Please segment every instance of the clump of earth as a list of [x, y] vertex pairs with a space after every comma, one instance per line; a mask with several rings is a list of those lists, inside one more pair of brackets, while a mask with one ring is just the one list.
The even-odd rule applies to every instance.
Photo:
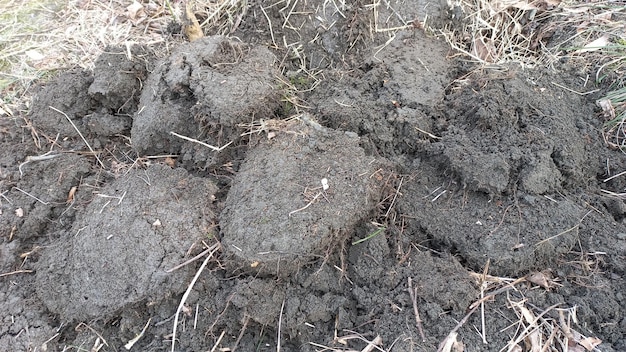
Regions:
[[[576, 321], [567, 322], [577, 333], [603, 341], [596, 348], [602, 351], [626, 351], [626, 221], [626, 206], [620, 194], [626, 186], [624, 177], [611, 177], [626, 169], [624, 153], [605, 147], [594, 101], [600, 96], [571, 93], [587, 90], [577, 68], [567, 64], [554, 70], [509, 65], [496, 70], [475, 70], [463, 61], [448, 59], [448, 45], [415, 27], [398, 32], [391, 42], [383, 34], [368, 38], [366, 14], [350, 7], [336, 12], [320, 1], [300, 6], [317, 14], [316, 21], [293, 15], [304, 46], [294, 53], [269, 45], [278, 34], [295, 41], [294, 33], [277, 24], [271, 36], [251, 8], [232, 38], [213, 36], [176, 46], [169, 55], [157, 60], [150, 47], [106, 48], [93, 71], [69, 70], [40, 88], [28, 116], [0, 120], [0, 283], [1, 310], [0, 351], [122, 350], [132, 340], [131, 351], [170, 351], [175, 326], [175, 351], [275, 351], [280, 343], [281, 351], [368, 350], [375, 343], [384, 351], [435, 351], [452, 331], [468, 351], [499, 351], [519, 336], [519, 305], [554, 325], [575, 310]], [[485, 294], [498, 289], [502, 292], [483, 302], [485, 309], [457, 325]], [[434, 6], [428, 16], [445, 20], [445, 9]], [[279, 24], [282, 13], [271, 7], [267, 16]], [[425, 17], [418, 6], [404, 9], [415, 18]], [[302, 70], [302, 61], [311, 65], [311, 71]]]

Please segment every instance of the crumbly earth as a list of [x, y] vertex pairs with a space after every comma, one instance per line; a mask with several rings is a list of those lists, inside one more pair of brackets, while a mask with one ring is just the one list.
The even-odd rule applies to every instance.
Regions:
[[[624, 153], [604, 146], [601, 119], [594, 102], [607, 88], [585, 81], [586, 72], [567, 62], [553, 70], [512, 66], [478, 70], [467, 63], [449, 58], [449, 46], [415, 26], [390, 36], [393, 20], [377, 23], [366, 6], [336, 7], [333, 2], [309, 1], [289, 10], [251, 6], [231, 38], [209, 37], [174, 48], [169, 56], [157, 60], [148, 47], [108, 48], [93, 71], [69, 70], [41, 87], [29, 115], [0, 119], [0, 351], [126, 350], [124, 346], [146, 329], [131, 351], [170, 351], [176, 321], [175, 351], [275, 351], [279, 343], [282, 351], [364, 350], [377, 336], [384, 351], [435, 351], [462, 320], [457, 337], [467, 351], [500, 351], [519, 336], [521, 307], [543, 319], [541, 324], [558, 326], [575, 309], [577, 320], [567, 323], [575, 332], [601, 339], [598, 351], [626, 351], [626, 205], [619, 195], [626, 187], [626, 177], [609, 178], [626, 169]], [[412, 18], [445, 21], [448, 15], [438, 4], [418, 1], [417, 7], [401, 3], [395, 10]], [[462, 321], [481, 296], [502, 288], [483, 308]], [[394, 10], [380, 8], [375, 18], [396, 19]], [[281, 50], [274, 40], [303, 42]], [[414, 304], [420, 313], [422, 334], [416, 324]], [[598, 94], [576, 94], [598, 88]], [[531, 349], [521, 338], [519, 348]], [[492, 283], [481, 288], [481, 277]], [[217, 244], [209, 258], [206, 249]]]

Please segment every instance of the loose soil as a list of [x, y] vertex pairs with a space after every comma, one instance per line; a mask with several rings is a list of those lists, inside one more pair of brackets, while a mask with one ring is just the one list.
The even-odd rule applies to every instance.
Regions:
[[[593, 102], [603, 93], [580, 95], [595, 88], [582, 79], [587, 73], [569, 61], [552, 70], [511, 65], [482, 70], [451, 57], [448, 46], [417, 27], [398, 32], [391, 41], [387, 32], [369, 33], [372, 17], [363, 5], [338, 9], [331, 2], [313, 1], [291, 10], [287, 27], [283, 10], [252, 5], [231, 38], [214, 36], [179, 45], [161, 59], [149, 47], [107, 48], [92, 71], [72, 70], [41, 86], [28, 116], [0, 120], [0, 306], [0, 351], [92, 351], [119, 351], [146, 327], [132, 351], [170, 351], [173, 326], [177, 324], [175, 351], [275, 351], [280, 351], [362, 350], [379, 335], [384, 351], [435, 351], [479, 298], [517, 278], [528, 279], [501, 291], [459, 327], [457, 339], [469, 351], [500, 351], [519, 335], [520, 305], [556, 325], [575, 309], [577, 320], [566, 323], [583, 335], [601, 339], [600, 351], [626, 351], [626, 203], [604, 191], [620, 193], [626, 188], [626, 177], [607, 179], [626, 169], [625, 154], [604, 146], [601, 119]], [[443, 21], [448, 15], [442, 8], [420, 4], [397, 10], [410, 17]], [[409, 287], [413, 287], [424, 338], [418, 329]], [[277, 48], [277, 39], [305, 45]], [[207, 262], [206, 248], [218, 243]], [[183, 310], [174, 317], [185, 292]], [[205, 256], [179, 267], [202, 252]]]

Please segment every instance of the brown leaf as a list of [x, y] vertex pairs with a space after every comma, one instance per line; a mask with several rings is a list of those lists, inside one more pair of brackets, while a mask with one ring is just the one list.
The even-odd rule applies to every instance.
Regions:
[[587, 337], [577, 342], [581, 345], [588, 351], [592, 351], [594, 348], [602, 343], [602, 340], [599, 339], [595, 337]]
[[465, 346], [463, 342], [459, 341], [455, 341], [452, 346], [452, 351], [455, 352], [464, 352], [465, 350]]
[[472, 51], [473, 55], [483, 61], [493, 63], [495, 60], [495, 48], [492, 41], [481, 36], [474, 38], [472, 47]]
[[199, 23], [192, 10], [191, 5], [187, 2], [185, 9], [184, 19], [183, 24], [183, 32], [189, 41], [191, 42], [203, 37], [204, 35]]
[[609, 120], [609, 121], [615, 119], [616, 115], [615, 110], [610, 100], [608, 99], [597, 100], [596, 104], [603, 110], [603, 114], [605, 118]]
[[137, 2], [138, 1], [133, 1], [132, 5], [127, 6], [126, 11], [127, 9], [126, 15], [132, 20], [137, 20], [142, 15], [141, 12], [143, 12], [143, 5]]
[[176, 164], [176, 160], [175, 159], [170, 157], [166, 157], [164, 161], [166, 165], [173, 168]]
[[526, 280], [539, 286], [545, 289], [549, 289], [553, 287], [554, 286], [551, 281], [551, 278], [547, 275], [542, 272], [535, 272], [526, 276]]
[[70, 204], [74, 201], [74, 197], [77, 190], [77, 187], [75, 186], [73, 186], [68, 193], [68, 198], [67, 196], [66, 204]]

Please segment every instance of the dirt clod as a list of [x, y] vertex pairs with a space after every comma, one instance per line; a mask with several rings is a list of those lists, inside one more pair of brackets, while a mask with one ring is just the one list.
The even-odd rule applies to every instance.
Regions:
[[184, 170], [155, 165], [145, 170], [134, 170], [100, 190], [84, 211], [77, 215], [75, 224], [70, 231], [62, 235], [59, 245], [44, 250], [37, 269], [38, 295], [51, 311], [68, 320], [72, 319], [85, 320], [105, 317], [129, 305], [150, 299], [159, 299], [182, 292], [192, 270], [188, 267], [172, 273], [165, 272], [183, 262], [186, 254], [193, 244], [212, 235], [211, 223], [213, 219], [211, 198], [216, 189], [211, 182], [189, 176]]
[[[249, 152], [230, 189], [220, 221], [224, 235], [222, 241], [229, 259], [229, 266], [265, 275], [287, 276], [299, 270], [302, 265], [328, 255], [332, 248], [346, 240], [357, 223], [365, 220], [375, 207], [375, 187], [369, 177], [375, 170], [358, 143], [358, 138], [317, 126], [311, 127], [300, 121], [294, 121], [282, 130], [272, 139], [262, 143]], [[336, 204], [342, 204], [342, 209], [337, 209]]]

